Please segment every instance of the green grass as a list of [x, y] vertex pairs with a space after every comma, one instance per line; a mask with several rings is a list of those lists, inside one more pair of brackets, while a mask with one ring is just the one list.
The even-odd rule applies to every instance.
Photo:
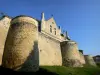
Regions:
[[11, 69], [5, 68], [1, 66], [0, 69], [0, 75], [8, 75], [6, 74], [15, 75], [100, 75], [100, 67], [89, 67], [91, 66], [85, 67], [78, 67], [76, 68], [74, 67], [75, 68], [71, 67], [57, 66], [41, 66], [39, 70], [36, 72], [20, 72], [14, 71]]
[[79, 67], [75, 68], [71, 67], [57, 66], [42, 66], [40, 67], [47, 70], [47, 71], [55, 73], [59, 75], [100, 75], [100, 68], [98, 67]]

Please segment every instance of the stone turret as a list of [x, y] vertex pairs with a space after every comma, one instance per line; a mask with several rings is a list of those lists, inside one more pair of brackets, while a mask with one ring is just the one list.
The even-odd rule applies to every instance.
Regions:
[[63, 66], [77, 67], [82, 67], [82, 65], [80, 61], [80, 56], [76, 42], [72, 41], [65, 41], [61, 43], [61, 48], [62, 56], [62, 60]]
[[91, 55], [84, 55], [86, 63], [86, 65], [95, 66], [96, 66], [95, 60], [94, 62], [92, 55], [91, 57]]
[[39, 60], [38, 55], [39, 57], [38, 48], [38, 33], [37, 35], [38, 31], [38, 22], [34, 19], [30, 17], [26, 16], [18, 16], [12, 19], [10, 28], [8, 34], [5, 45], [3, 57], [2, 64], [3, 67], [9, 68], [19, 71], [27, 71], [25, 72], [37, 71], [39, 67]]

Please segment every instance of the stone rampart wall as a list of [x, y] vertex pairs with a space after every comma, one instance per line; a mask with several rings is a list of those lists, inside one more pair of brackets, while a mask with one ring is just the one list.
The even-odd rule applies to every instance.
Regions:
[[38, 39], [39, 45], [39, 55], [40, 65], [52, 65], [50, 66], [57, 65], [62, 65], [62, 58], [61, 53], [60, 42], [53, 39], [51, 38], [53, 37], [49, 37], [44, 34], [40, 33], [39, 34], [39, 41]]

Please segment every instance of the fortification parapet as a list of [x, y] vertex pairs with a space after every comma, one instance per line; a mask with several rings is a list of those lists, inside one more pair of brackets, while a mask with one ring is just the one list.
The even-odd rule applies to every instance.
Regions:
[[12, 19], [10, 28], [9, 29], [8, 35], [6, 40], [5, 45], [3, 57], [2, 64], [3, 67], [9, 68], [19, 71], [37, 71], [39, 67], [39, 60], [38, 45], [38, 22], [34, 19], [30, 17], [26, 16], [17, 16], [19, 17], [14, 17], [16, 18]]
[[61, 43], [61, 47], [62, 57], [62, 62], [64, 66], [77, 67], [82, 67], [82, 65], [80, 61], [80, 57], [77, 45], [77, 43], [73, 41], [65, 41]]
[[95, 66], [96, 66], [96, 63], [94, 61], [92, 56], [90, 55], [84, 55], [86, 63], [86, 65]]

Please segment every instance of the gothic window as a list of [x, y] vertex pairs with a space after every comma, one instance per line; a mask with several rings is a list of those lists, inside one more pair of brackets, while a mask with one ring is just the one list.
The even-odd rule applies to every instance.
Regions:
[[50, 31], [52, 34], [52, 26], [50, 24]]
[[54, 28], [54, 32], [56, 36], [56, 28]]

